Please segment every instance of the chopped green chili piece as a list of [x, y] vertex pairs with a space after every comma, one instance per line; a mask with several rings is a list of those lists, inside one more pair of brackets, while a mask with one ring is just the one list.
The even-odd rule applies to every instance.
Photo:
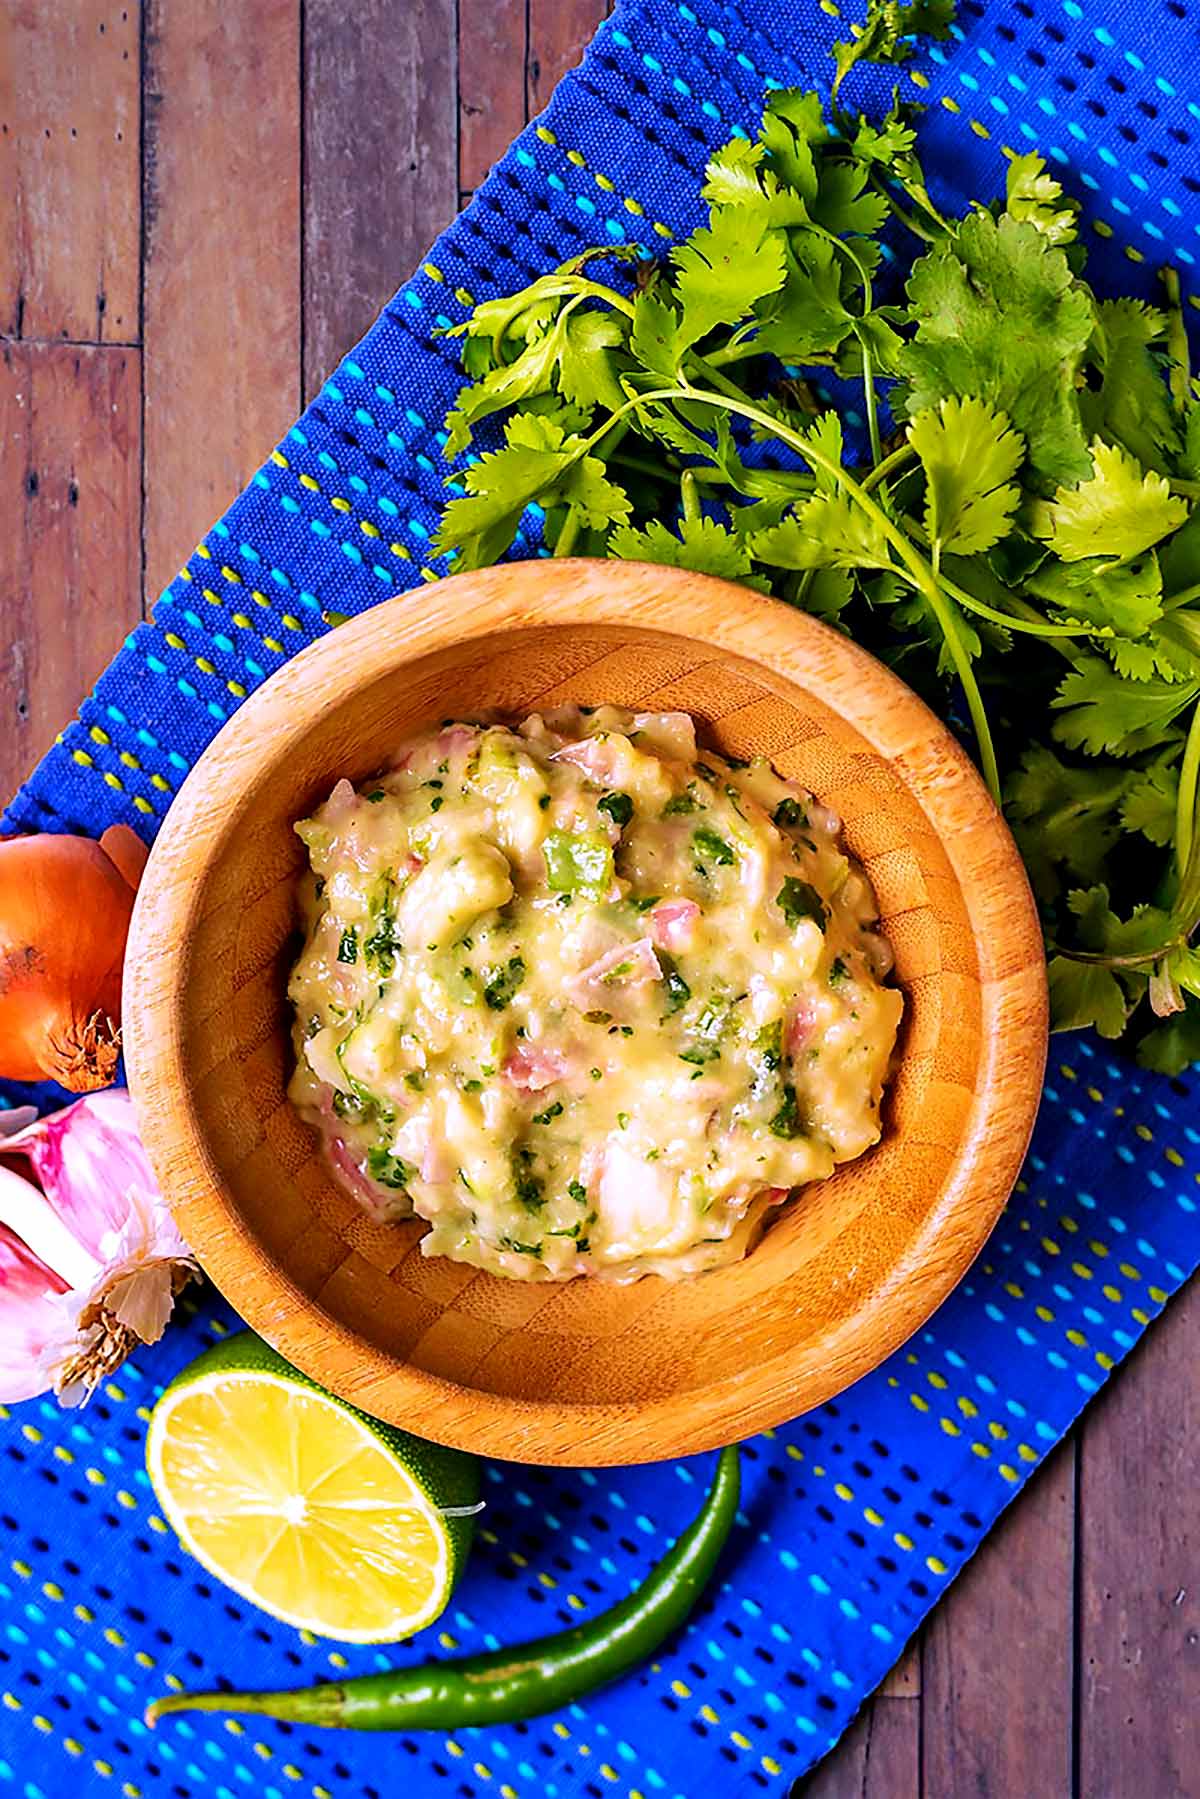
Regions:
[[542, 845], [548, 886], [552, 892], [570, 896], [578, 895], [594, 902], [602, 900], [612, 887], [614, 876], [612, 849], [607, 839], [597, 834], [551, 831]]

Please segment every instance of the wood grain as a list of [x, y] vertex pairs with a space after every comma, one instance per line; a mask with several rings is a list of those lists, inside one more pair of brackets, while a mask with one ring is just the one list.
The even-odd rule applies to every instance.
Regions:
[[[1064, 1799], [1072, 1792], [1074, 1446], [1070, 1442], [1058, 1450], [972, 1560], [928, 1621], [923, 1637], [923, 1789], [931, 1796], [979, 1795], [981, 1799], [1008, 1799], [1016, 1794]], [[1094, 1799], [1123, 1790], [1095, 1787]]]
[[139, 16], [137, 4], [118, 5], [109, 0], [75, 0], [65, 7], [7, 4], [0, 8], [0, 291], [0, 336], [92, 342], [136, 343], [139, 337]]
[[526, 120], [527, 0], [458, 0], [459, 189], [465, 194], [476, 188], [522, 128]]
[[[875, 1365], [921, 1323], [975, 1256], [1015, 1178], [1040, 1094], [1046, 1011], [1042, 942], [1023, 869], [1005, 828], [961, 749], [914, 695], [866, 653], [808, 617], [727, 583], [664, 568], [567, 561], [502, 567], [449, 579], [386, 603], [310, 647], [245, 703], [190, 775], [168, 816], [146, 875], [129, 944], [128, 1067], [145, 1143], [190, 1244], [246, 1319], [302, 1368], [381, 1417], [413, 1418], [431, 1438], [528, 1461], [604, 1464], [709, 1448], [809, 1409]], [[448, 690], [460, 710], [522, 715], [562, 700], [680, 707], [693, 713], [717, 747], [741, 756], [759, 749], [843, 816], [848, 844], [873, 880], [906, 1002], [906, 1023], [883, 1143], [783, 1213], [748, 1259], [692, 1283], [524, 1285], [422, 1258], [418, 1224], [372, 1226], [324, 1170], [317, 1144], [284, 1099], [290, 1051], [285, 989], [300, 852], [291, 824], [343, 775], [364, 780], [404, 735], [444, 711]]]
[[604, 0], [529, 0], [529, 33], [527, 93], [528, 110], [531, 117], [543, 110], [558, 82], [567, 71], [578, 64], [586, 47], [611, 8]]
[[[890, 1696], [882, 1692], [867, 1702], [834, 1751], [810, 1775], [794, 1783], [788, 1799], [921, 1799], [920, 1741], [921, 1709], [919, 1698]], [[951, 1799], [950, 1790], [930, 1789], [930, 1799]]]
[[455, 0], [308, 0], [305, 10], [304, 61], [304, 384], [309, 397], [368, 327], [458, 208], [458, 183]]
[[1195, 1282], [1177, 1298], [1088, 1413], [1080, 1447], [1079, 1788], [1082, 1799], [1103, 1795], [1181, 1796], [1196, 1792], [1200, 1764], [1200, 1507], [1197, 1503], [1197, 1444], [1200, 1440], [1200, 1289]]
[[138, 350], [0, 342], [0, 640], [0, 782], [6, 793], [15, 789], [69, 717], [140, 614], [140, 398]]
[[145, 555], [148, 592], [158, 593], [234, 494], [243, 486], [300, 409], [300, 0], [257, 0], [249, 7], [230, 7], [215, 0], [147, 0], [145, 34]]

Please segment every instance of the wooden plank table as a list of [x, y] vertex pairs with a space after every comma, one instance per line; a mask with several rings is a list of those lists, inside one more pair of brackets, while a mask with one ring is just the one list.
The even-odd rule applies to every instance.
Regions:
[[[604, 0], [255, 0], [240, 9], [211, 0], [76, 0], [61, 9], [0, 0], [0, 784], [9, 791], [35, 761], [128, 628], [297, 412], [577, 55], [605, 11]], [[833, 1756], [797, 1790], [812, 1799], [1189, 1799], [1200, 1793], [1200, 1638], [1196, 1593], [1200, 1511], [1194, 1447], [1200, 1434], [1200, 1286], [1179, 1298], [991, 1538]]]

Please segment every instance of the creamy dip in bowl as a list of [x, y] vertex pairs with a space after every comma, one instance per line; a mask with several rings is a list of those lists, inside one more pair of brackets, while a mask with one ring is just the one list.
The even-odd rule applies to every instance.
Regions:
[[689, 715], [564, 707], [511, 726], [447, 720], [400, 745], [386, 773], [356, 789], [344, 779], [299, 830], [311, 864], [301, 883], [306, 942], [290, 978], [297, 1065], [289, 1095], [322, 1136], [335, 1173], [377, 1220], [419, 1217], [430, 1225], [421, 1249], [522, 1281], [693, 1275], [746, 1255], [775, 1205], [870, 1147], [880, 1137], [879, 1108], [903, 1007], [868, 880], [838, 845], [839, 819], [759, 757], [739, 764], [698, 745]]

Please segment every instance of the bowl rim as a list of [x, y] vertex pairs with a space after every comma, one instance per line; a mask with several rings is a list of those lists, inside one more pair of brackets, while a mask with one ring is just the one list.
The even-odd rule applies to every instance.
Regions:
[[[183, 783], [159, 831], [135, 904], [124, 969], [128, 1081], [146, 1150], [186, 1241], [204, 1245], [198, 1256], [207, 1273], [249, 1325], [311, 1377], [359, 1406], [454, 1447], [536, 1464], [605, 1465], [690, 1454], [779, 1424], [819, 1405], [880, 1364], [915, 1332], [957, 1284], [989, 1236], [1018, 1176], [1040, 1100], [1047, 1041], [1048, 1007], [1042, 934], [1025, 871], [1006, 824], [965, 751], [921, 699], [868, 652], [814, 618], [733, 582], [656, 565], [575, 558], [512, 564], [451, 576], [380, 603], [308, 645], [250, 695], [204, 751]], [[798, 1382], [788, 1376], [785, 1351], [758, 1364], [751, 1393], [742, 1372], [671, 1398], [620, 1404], [507, 1398], [424, 1371], [364, 1340], [295, 1284], [240, 1218], [205, 1142], [186, 1075], [179, 1005], [188, 939], [207, 869], [226, 837], [229, 810], [245, 789], [246, 745], [271, 743], [273, 761], [312, 720], [303, 696], [318, 692], [322, 714], [347, 702], [361, 684], [359, 651], [369, 649], [370, 679], [476, 636], [547, 627], [615, 626], [699, 642], [754, 665], [765, 679], [810, 686], [820, 664], [820, 699], [885, 760], [903, 765], [904, 778], [940, 839], [963, 896], [980, 960], [981, 1055], [967, 1122], [930, 1214], [878, 1288], [831, 1332], [825, 1363]], [[1005, 949], [1003, 974], [986, 967], [1001, 943]]]

